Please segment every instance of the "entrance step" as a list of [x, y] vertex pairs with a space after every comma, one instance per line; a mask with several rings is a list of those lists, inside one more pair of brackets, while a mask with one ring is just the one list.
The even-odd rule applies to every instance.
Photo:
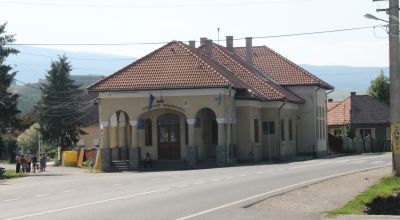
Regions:
[[142, 168], [145, 169], [164, 170], [180, 170], [185, 169], [187, 168], [186, 161], [184, 160], [156, 160], [152, 162], [152, 168]]
[[199, 160], [197, 166], [198, 168], [202, 169], [209, 168], [213, 168], [217, 167], [217, 164], [216, 159], [206, 159], [202, 160]]
[[129, 169], [129, 161], [112, 161], [112, 167], [117, 171], [128, 171]]

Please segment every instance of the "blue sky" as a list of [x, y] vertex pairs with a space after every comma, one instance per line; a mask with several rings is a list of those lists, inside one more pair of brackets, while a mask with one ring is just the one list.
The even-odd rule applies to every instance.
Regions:
[[[162, 42], [174, 40], [197, 40], [201, 37], [217, 39], [217, 28], [220, 27], [220, 38], [224, 39], [226, 35], [232, 35], [236, 38], [265, 36], [367, 26], [384, 24], [377, 21], [365, 19], [363, 15], [368, 12], [384, 19], [388, 18], [385, 13], [376, 13], [375, 9], [387, 7], [388, 2], [372, 2], [372, 0], [246, 0], [204, 0], [200, 1], [180, 0], [153, 0], [141, 1], [115, 0], [111, 1], [97, 0], [8, 0], [0, 0], [1, 13], [0, 22], [8, 21], [7, 32], [16, 34], [17, 43], [120, 43], [143, 42]], [[367, 66], [388, 66], [388, 41], [386, 32], [380, 28], [372, 29], [325, 34], [254, 40], [253, 45], [267, 45], [298, 64]], [[162, 45], [126, 45], [124, 46], [46, 46], [56, 49], [105, 53], [141, 57]], [[238, 46], [244, 46], [244, 40], [234, 42]]]

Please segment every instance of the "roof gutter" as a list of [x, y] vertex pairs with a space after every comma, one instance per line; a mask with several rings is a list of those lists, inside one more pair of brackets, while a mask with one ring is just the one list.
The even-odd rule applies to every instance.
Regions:
[[281, 111], [283, 107], [287, 104], [287, 99], [285, 99], [281, 106], [279, 108], [278, 112], [278, 116], [279, 122], [278, 120], [279, 128], [279, 137], [278, 137], [279, 139], [278, 144], [279, 142], [278, 149], [278, 159], [280, 162], [281, 158], [281, 141], [282, 143], [281, 137], [282, 133], [281, 135], [281, 129], [282, 125], [281, 120]]

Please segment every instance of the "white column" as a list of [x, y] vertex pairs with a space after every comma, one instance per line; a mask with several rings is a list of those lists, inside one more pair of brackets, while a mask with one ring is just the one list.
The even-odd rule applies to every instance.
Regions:
[[131, 135], [132, 148], [133, 147], [137, 147], [139, 146], [138, 137], [138, 130], [137, 128], [138, 124], [138, 120], [132, 120], [131, 119], [130, 124], [132, 127], [131, 132], [132, 130]]
[[108, 148], [110, 147], [109, 140], [109, 122], [107, 121], [100, 121], [100, 124], [102, 128], [100, 131], [101, 133], [101, 148]]
[[195, 144], [195, 125], [196, 119], [186, 119], [188, 126], [188, 145], [190, 146], [194, 146]]
[[216, 120], [218, 124], [218, 145], [225, 145], [226, 143], [225, 130], [225, 126], [226, 122], [225, 118], [216, 118]]

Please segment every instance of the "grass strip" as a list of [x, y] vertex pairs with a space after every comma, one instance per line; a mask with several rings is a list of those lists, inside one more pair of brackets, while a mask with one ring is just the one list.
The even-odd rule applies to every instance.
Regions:
[[28, 174], [26, 173], [16, 173], [15, 170], [5, 170], [5, 172], [4, 173], [0, 175], [0, 179], [9, 179], [23, 177], [28, 176]]
[[337, 215], [354, 214], [364, 214], [365, 204], [372, 202], [375, 198], [380, 197], [387, 197], [394, 194], [398, 193], [400, 190], [400, 177], [391, 176], [389, 177], [385, 177], [381, 179], [378, 183], [370, 187], [364, 192], [360, 194], [341, 208], [328, 212], [328, 216], [333, 217]]

